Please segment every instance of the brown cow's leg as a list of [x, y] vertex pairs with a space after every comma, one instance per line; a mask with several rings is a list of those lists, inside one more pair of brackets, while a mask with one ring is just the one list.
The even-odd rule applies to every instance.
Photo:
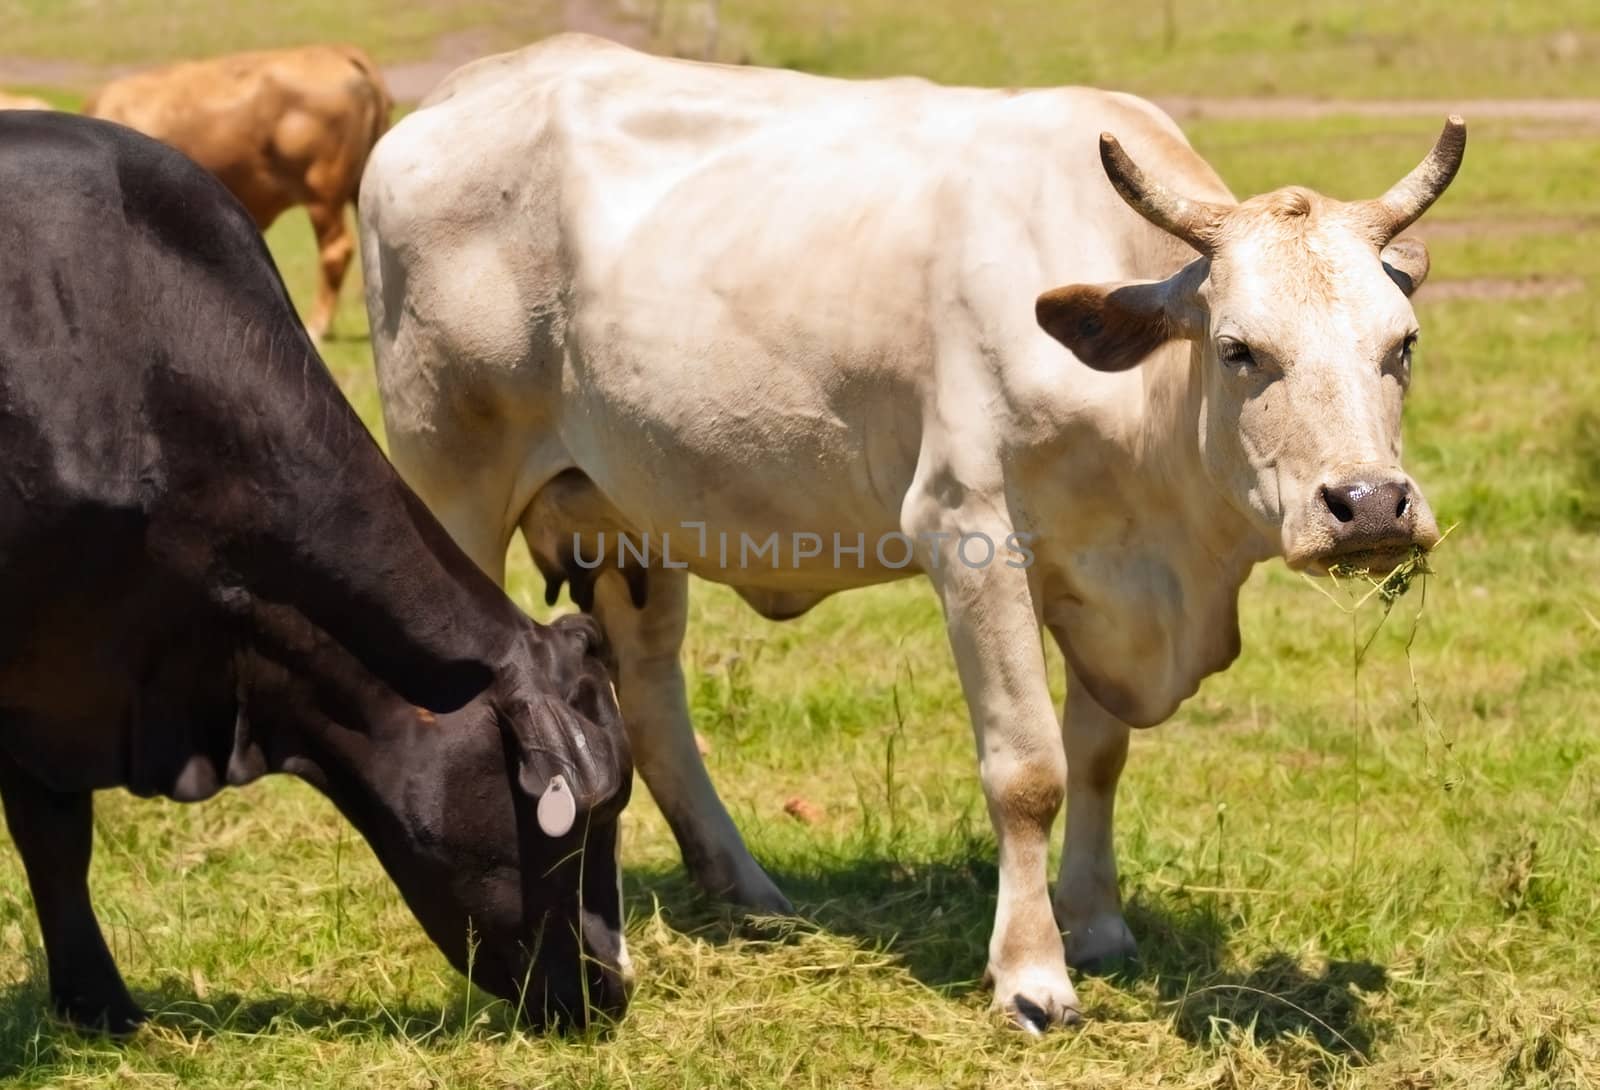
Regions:
[[9, 829], [24, 864], [35, 903], [46, 953], [51, 997], [58, 1014], [77, 1024], [118, 1034], [129, 1033], [146, 1018], [129, 995], [109, 951], [91, 905], [87, 881], [92, 841], [92, 796], [90, 792], [57, 793], [0, 754], [0, 792]]
[[313, 340], [320, 342], [330, 330], [337, 303], [338, 294], [354, 251], [354, 240], [344, 214], [343, 203], [336, 206], [324, 204], [309, 204], [308, 209], [318, 246], [320, 276], [316, 298], [307, 328]]

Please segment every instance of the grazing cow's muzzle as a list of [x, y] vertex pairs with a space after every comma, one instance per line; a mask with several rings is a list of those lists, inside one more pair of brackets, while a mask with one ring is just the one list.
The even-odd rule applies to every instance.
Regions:
[[634, 976], [621, 928], [594, 914], [586, 913], [582, 925], [582, 956], [584, 960], [584, 975], [590, 1008], [612, 1019], [620, 1018], [625, 1011], [634, 988]]
[[536, 1030], [584, 1028], [597, 1021], [617, 1021], [625, 1014], [633, 987], [633, 979], [620, 928], [586, 911], [579, 922], [551, 919], [535, 940], [536, 952], [531, 959], [523, 952], [501, 959], [484, 952], [470, 971], [475, 983], [514, 1006], [523, 1022]]
[[1419, 489], [1404, 473], [1369, 465], [1349, 468], [1334, 474], [1318, 489], [1313, 503], [1309, 538], [1298, 557], [1290, 556], [1291, 565], [1325, 573], [1336, 567], [1384, 575], [1412, 556], [1414, 549], [1429, 550], [1440, 539], [1436, 523]]
[[534, 982], [522, 999], [522, 1014], [529, 1024], [559, 1028], [584, 1027], [596, 1019], [615, 1021], [625, 1013], [633, 988], [633, 973], [625, 942], [620, 877], [620, 831], [614, 819], [590, 830], [582, 862], [569, 857], [561, 867], [580, 890], [580, 903], [570, 915], [552, 916], [536, 940], [537, 960]]
[[[624, 941], [620, 859], [620, 811], [628, 800], [633, 772], [614, 709], [604, 726], [574, 711], [559, 725], [552, 710], [536, 724], [546, 728], [543, 738], [529, 730], [527, 747], [493, 716], [474, 714], [442, 719], [425, 733], [425, 743], [444, 750], [426, 753], [431, 776], [412, 795], [438, 807], [419, 816], [412, 837], [393, 854], [390, 870], [420, 922], [453, 965], [479, 987], [508, 1002], [532, 1027], [561, 1029], [620, 1019], [628, 1004], [631, 973]], [[528, 753], [561, 761], [561, 776], [536, 769], [529, 775]], [[488, 787], [496, 779], [508, 779], [507, 764], [516, 766], [515, 787], [502, 796]], [[549, 806], [556, 781], [567, 798], [564, 807]], [[524, 780], [545, 787], [537, 799]], [[556, 744], [581, 739], [563, 754]], [[569, 764], [566, 753], [582, 755]]]

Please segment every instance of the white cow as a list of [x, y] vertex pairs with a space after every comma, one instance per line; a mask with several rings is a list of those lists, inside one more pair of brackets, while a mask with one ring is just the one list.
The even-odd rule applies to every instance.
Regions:
[[33, 96], [15, 95], [0, 90], [0, 110], [49, 110], [53, 108], [47, 101]]
[[[1133, 952], [1117, 889], [1111, 810], [1131, 728], [1156, 725], [1239, 652], [1236, 595], [1254, 563], [1276, 555], [1313, 572], [1345, 560], [1383, 572], [1439, 535], [1419, 489], [1400, 468], [1401, 412], [1418, 325], [1407, 297], [1427, 272], [1426, 250], [1396, 238], [1447, 186], [1464, 152], [1464, 127], [1454, 118], [1426, 161], [1379, 200], [1342, 203], [1296, 187], [1238, 203], [1165, 115], [1134, 96], [1075, 88], [1020, 92], [943, 88], [915, 79], [853, 82], [652, 58], [593, 38], [565, 36], [462, 68], [382, 140], [365, 175], [360, 204], [368, 304], [393, 460], [480, 565], [502, 579], [509, 538], [520, 528], [554, 588], [564, 576], [605, 627], [637, 763], [701, 887], [751, 907], [788, 909], [723, 809], [695, 747], [679, 660], [690, 573], [732, 586], [767, 617], [794, 616], [836, 591], [924, 573], [938, 594], [975, 729], [983, 788], [1000, 845], [998, 907], [987, 967], [998, 1005], [1027, 1028], [1078, 1020], [1061, 928], [1075, 965]], [[1071, 668], [1063, 725], [1048, 693], [1041, 628], [1051, 632]], [[1046, 842], [1064, 797], [1068, 816], [1062, 873], [1051, 903]]]

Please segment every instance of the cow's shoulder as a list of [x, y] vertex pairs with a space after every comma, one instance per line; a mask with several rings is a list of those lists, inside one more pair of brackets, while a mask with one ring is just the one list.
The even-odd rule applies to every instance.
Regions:
[[[227, 346], [228, 331], [244, 328], [289, 342], [298, 332], [293, 307], [259, 231], [243, 208], [211, 174], [175, 149], [121, 125], [66, 113], [13, 113], [0, 120], [0, 218], [20, 234], [31, 260], [6, 270], [11, 292], [34, 303], [10, 309], [2, 326], [14, 337], [32, 336], [40, 343], [67, 333], [104, 351], [126, 352], [129, 342], [161, 345], [160, 358], [134, 355], [151, 368], [227, 369], [238, 346]], [[137, 385], [125, 369], [85, 369], [84, 381], [120, 381], [127, 390]], [[74, 278], [50, 286], [51, 269], [72, 268]], [[53, 317], [59, 309], [67, 319], [64, 327]], [[175, 352], [178, 345], [195, 347], [193, 352]]]

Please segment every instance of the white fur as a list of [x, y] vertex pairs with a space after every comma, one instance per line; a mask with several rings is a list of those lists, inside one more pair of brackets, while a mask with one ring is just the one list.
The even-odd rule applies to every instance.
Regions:
[[[1079, 88], [1016, 93], [940, 88], [914, 79], [856, 83], [654, 59], [597, 40], [567, 35], [461, 70], [379, 144], [364, 179], [361, 208], [368, 300], [386, 423], [395, 462], [477, 562], [497, 577], [518, 526], [545, 560], [575, 533], [622, 527], [693, 540], [679, 523], [704, 522], [710, 535], [935, 533], [1037, 534], [1035, 566], [969, 568], [924, 549], [908, 571], [820, 558], [782, 569], [721, 567], [715, 553], [676, 557], [774, 613], [801, 608], [830, 593], [922, 571], [939, 594], [975, 731], [982, 781], [1000, 844], [1000, 890], [988, 971], [1000, 1006], [1022, 997], [1060, 1021], [1076, 1006], [1045, 871], [1051, 825], [1071, 784], [1065, 866], [1053, 903], [1078, 955], [1095, 958], [1132, 948], [1117, 894], [1110, 814], [1129, 726], [1154, 726], [1237, 653], [1236, 593], [1255, 561], [1294, 550], [1295, 523], [1333, 460], [1398, 461], [1398, 400], [1370, 359], [1410, 316], [1373, 255], [1334, 257], [1363, 262], [1348, 306], [1274, 298], [1289, 270], [1254, 270], [1248, 249], [1217, 258], [1225, 276], [1192, 304], [1316, 358], [1271, 394], [1270, 421], [1203, 344], [1171, 344], [1126, 373], [1092, 372], [1035, 326], [1034, 298], [1059, 284], [1171, 276], [1194, 254], [1135, 215], [1107, 184], [1095, 149], [1108, 128], [1151, 175], [1195, 198], [1233, 200], [1165, 115], [1133, 97]], [[596, 608], [618, 658], [617, 685], [638, 766], [704, 887], [761, 908], [788, 906], [742, 844], [696, 753], [678, 657], [687, 609], [686, 573], [652, 569], [646, 608], [634, 609], [619, 579], [600, 579]], [[1059, 642], [1073, 671], [1064, 744], [1047, 686], [1041, 626]]]

